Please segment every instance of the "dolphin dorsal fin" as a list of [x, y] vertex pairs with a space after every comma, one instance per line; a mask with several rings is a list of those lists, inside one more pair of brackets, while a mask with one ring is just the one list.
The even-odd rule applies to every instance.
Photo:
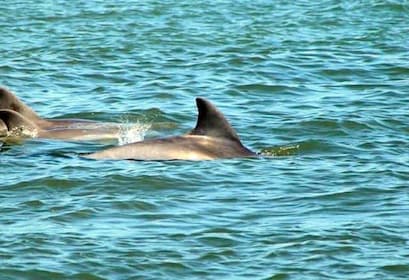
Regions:
[[4, 87], [0, 87], [0, 109], [7, 109], [15, 111], [19, 113], [25, 117], [31, 120], [37, 120], [41, 118], [28, 106], [20, 100], [19, 101], [18, 97], [9, 90]]
[[6, 124], [0, 119], [0, 137], [3, 137], [8, 135], [8, 128]]
[[23, 132], [24, 134], [24, 131], [33, 131], [38, 129], [37, 125], [19, 113], [15, 111], [7, 109], [2, 109], [4, 110], [0, 110], [0, 118], [3, 129], [6, 127], [8, 132], [17, 133]]
[[207, 100], [203, 98], [196, 98], [196, 102], [198, 110], [198, 116], [196, 126], [189, 134], [192, 135], [202, 135], [215, 137], [222, 138], [226, 138], [231, 140], [240, 142], [238, 135], [221, 112], [211, 103]]

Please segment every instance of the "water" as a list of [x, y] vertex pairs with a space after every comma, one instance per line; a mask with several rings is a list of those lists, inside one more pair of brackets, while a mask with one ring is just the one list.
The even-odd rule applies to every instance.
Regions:
[[184, 133], [193, 127], [196, 116], [194, 97], [203, 96], [214, 102], [233, 124], [246, 145], [256, 151], [265, 150], [276, 156], [263, 159], [236, 159], [199, 162], [172, 162], [96, 161], [81, 159], [78, 154], [103, 149], [106, 143], [52, 141], [37, 139], [2, 146], [0, 156], [0, 279], [406, 279], [409, 272], [409, 155], [409, 34], [409, 3], [405, 1], [272, 1], [27, 1], [11, 1], [0, 7], [0, 81], [44, 117], [69, 117], [152, 125], [147, 138]]

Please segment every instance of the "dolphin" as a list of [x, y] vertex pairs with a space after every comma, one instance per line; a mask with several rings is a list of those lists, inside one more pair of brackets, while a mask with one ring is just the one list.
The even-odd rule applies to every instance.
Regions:
[[32, 137], [56, 139], [79, 140], [111, 140], [118, 139], [120, 131], [120, 125], [113, 123], [104, 123], [81, 119], [43, 119], [28, 106], [21, 101], [10, 91], [0, 86], [0, 137], [16, 136], [21, 137]]
[[98, 123], [88, 122], [72, 123], [68, 121], [65, 121], [57, 126], [44, 128], [37, 123], [28, 119], [18, 112], [8, 109], [0, 109], [0, 137], [15, 137], [24, 138], [28, 137], [37, 138], [60, 139], [77, 140], [105, 140], [117, 138], [119, 135], [119, 127], [118, 129], [112, 125], [108, 125], [103, 123]]
[[257, 157], [257, 154], [245, 147], [241, 142], [238, 135], [221, 112], [211, 103], [207, 100], [199, 97], [195, 99], [198, 110], [198, 116], [195, 128], [185, 135], [154, 139], [150, 139], [111, 148], [83, 156], [90, 159], [100, 159], [119, 160], [123, 159], [144, 160], [211, 160], [221, 158], [252, 157]]

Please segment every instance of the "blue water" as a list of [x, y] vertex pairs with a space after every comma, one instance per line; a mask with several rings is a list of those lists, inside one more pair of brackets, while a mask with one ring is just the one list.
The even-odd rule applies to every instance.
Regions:
[[0, 7], [0, 84], [9, 88], [44, 118], [87, 118], [91, 120], [153, 124], [146, 138], [186, 133], [194, 126], [196, 115], [194, 97], [203, 96], [214, 102], [232, 123], [245, 145], [256, 151], [269, 151], [274, 157], [260, 159], [235, 159], [198, 162], [173, 161], [169, 162], [95, 161], [82, 159], [77, 155], [107, 148], [107, 143], [75, 142], [35, 139], [1, 146], [0, 154], [0, 279], [408, 279], [409, 268], [409, 3], [405, 1], [246, 1], [25, 1], [9, 1]]

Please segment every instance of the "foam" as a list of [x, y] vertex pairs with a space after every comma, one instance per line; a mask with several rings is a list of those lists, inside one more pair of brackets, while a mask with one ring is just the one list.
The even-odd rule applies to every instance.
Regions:
[[143, 141], [147, 131], [151, 128], [151, 124], [149, 123], [143, 123], [139, 122], [133, 123], [129, 123], [126, 121], [121, 123], [119, 128], [118, 143], [120, 145], [142, 141]]

